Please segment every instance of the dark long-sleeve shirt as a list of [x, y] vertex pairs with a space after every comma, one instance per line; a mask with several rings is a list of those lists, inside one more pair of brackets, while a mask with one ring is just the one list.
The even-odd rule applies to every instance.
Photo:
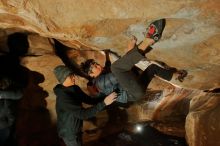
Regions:
[[[99, 112], [104, 109], [105, 105], [103, 101], [103, 99], [97, 98], [92, 98], [87, 95], [81, 90], [79, 86], [75, 85], [68, 87], [64, 87], [63, 85], [59, 84], [54, 88], [54, 91], [57, 97], [56, 100], [57, 123], [58, 131], [60, 137], [71, 137], [75, 134], [76, 134], [80, 133], [82, 128], [83, 120], [86, 119], [90, 118], [94, 116]], [[84, 108], [82, 107], [82, 103], [93, 104], [97, 104], [89, 108]]]

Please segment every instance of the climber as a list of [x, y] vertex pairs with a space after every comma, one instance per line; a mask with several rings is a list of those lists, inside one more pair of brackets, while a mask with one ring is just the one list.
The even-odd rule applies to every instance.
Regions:
[[[57, 123], [57, 127], [59, 136], [62, 138], [66, 145], [67, 146], [81, 146], [82, 144], [82, 131], [83, 120], [86, 119], [90, 118], [94, 116], [99, 112], [101, 111], [107, 106], [111, 104], [116, 100], [117, 94], [114, 92], [111, 93], [103, 99], [104, 98], [97, 98], [95, 99], [90, 97], [83, 92], [80, 88], [80, 87], [76, 85], [77, 78], [75, 76], [72, 70], [71, 70], [67, 67], [63, 65], [59, 65], [54, 69], [54, 73], [56, 77], [59, 82], [54, 88], [54, 92], [57, 96], [56, 101]], [[94, 106], [86, 109], [82, 107], [82, 103], [93, 104]]]
[[[149, 52], [150, 46], [159, 40], [154, 40], [154, 37], [150, 37], [148, 33], [144, 40], [138, 45], [136, 45], [137, 40], [134, 36], [128, 44], [128, 50], [129, 50], [126, 54], [116, 61], [111, 65], [111, 72], [106, 71], [106, 67], [103, 67], [92, 59], [89, 59], [82, 63], [81, 64], [81, 68], [83, 72], [87, 74], [92, 78], [93, 78], [92, 83], [90, 81], [90, 87], [92, 84], [96, 90], [97, 96], [103, 95], [107, 95], [114, 91], [118, 92], [117, 102], [124, 103], [131, 101], [136, 101], [141, 98], [145, 96], [146, 88], [154, 76], [154, 74], [166, 80], [171, 80], [174, 75], [181, 83], [183, 80], [185, 76], [186, 78], [187, 72], [184, 70], [178, 70], [172, 67], [168, 68], [163, 68], [155, 64], [152, 64], [143, 71], [140, 75], [136, 76], [131, 70], [135, 64], [139, 62], [141, 59], [145, 58], [145, 52]], [[162, 28], [161, 31], [156, 33], [160, 34], [158, 38], [162, 35]], [[155, 31], [151, 31], [154, 33]], [[149, 34], [152, 35], [154, 34]]]

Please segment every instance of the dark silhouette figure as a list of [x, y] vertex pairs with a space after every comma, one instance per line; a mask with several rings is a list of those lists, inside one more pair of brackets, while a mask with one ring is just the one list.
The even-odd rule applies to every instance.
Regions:
[[46, 145], [50, 146], [58, 144], [58, 137], [57, 137], [55, 124], [53, 124], [51, 120], [51, 116], [48, 109], [47, 108], [47, 103], [45, 99], [48, 95], [48, 94], [43, 88], [38, 85], [43, 82], [44, 82], [45, 78], [42, 74], [35, 71], [30, 71], [29, 69], [28, 75], [29, 81], [27, 87], [26, 87], [24, 92], [24, 96], [20, 102], [19, 105], [19, 110], [17, 123], [16, 128], [17, 138], [18, 142], [18, 146], [41, 146]]
[[26, 68], [20, 65], [20, 56], [26, 54], [29, 46], [27, 38], [27, 35], [22, 33], [15, 33], [8, 36], [7, 45], [8, 43], [9, 52], [3, 52], [5, 53], [0, 55], [0, 145], [3, 146], [12, 146], [16, 145], [15, 140], [15, 126], [17, 110], [17, 104], [19, 100], [23, 97], [23, 90], [27, 84]]
[[[26, 56], [37, 57], [33, 55], [28, 55], [28, 46], [27, 35], [22, 33], [16, 33], [9, 36], [8, 44], [10, 52], [3, 56], [8, 60], [0, 64], [9, 70], [9, 72], [14, 80], [20, 81], [22, 88], [22, 98], [19, 100], [17, 108], [17, 113], [15, 129], [15, 140], [17, 146], [57, 146], [59, 142], [58, 141], [58, 137], [56, 131], [56, 127], [55, 123], [53, 124], [51, 120], [51, 116], [47, 107], [47, 103], [45, 99], [48, 95], [48, 92], [38, 85], [46, 80], [45, 79], [44, 75], [38, 72], [30, 70], [20, 65], [20, 59]], [[22, 68], [23, 71], [18, 74], [18, 70], [22, 70], [16, 68]], [[12, 66], [11, 68], [9, 64], [17, 64]], [[10, 144], [9, 144], [6, 146], [15, 146]]]

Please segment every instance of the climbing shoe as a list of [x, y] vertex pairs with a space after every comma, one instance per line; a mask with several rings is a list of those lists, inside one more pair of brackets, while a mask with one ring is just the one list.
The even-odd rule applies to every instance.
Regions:
[[157, 20], [151, 23], [146, 29], [146, 37], [149, 38], [153, 39], [155, 42], [159, 41], [161, 37], [166, 24], [166, 20], [164, 19], [160, 19], [158, 20]]

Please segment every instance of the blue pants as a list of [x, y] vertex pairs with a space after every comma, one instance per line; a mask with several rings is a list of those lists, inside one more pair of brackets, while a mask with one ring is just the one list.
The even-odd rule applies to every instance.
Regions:
[[7, 143], [10, 136], [10, 127], [6, 127], [8, 128], [0, 129], [0, 146], [6, 146]]

